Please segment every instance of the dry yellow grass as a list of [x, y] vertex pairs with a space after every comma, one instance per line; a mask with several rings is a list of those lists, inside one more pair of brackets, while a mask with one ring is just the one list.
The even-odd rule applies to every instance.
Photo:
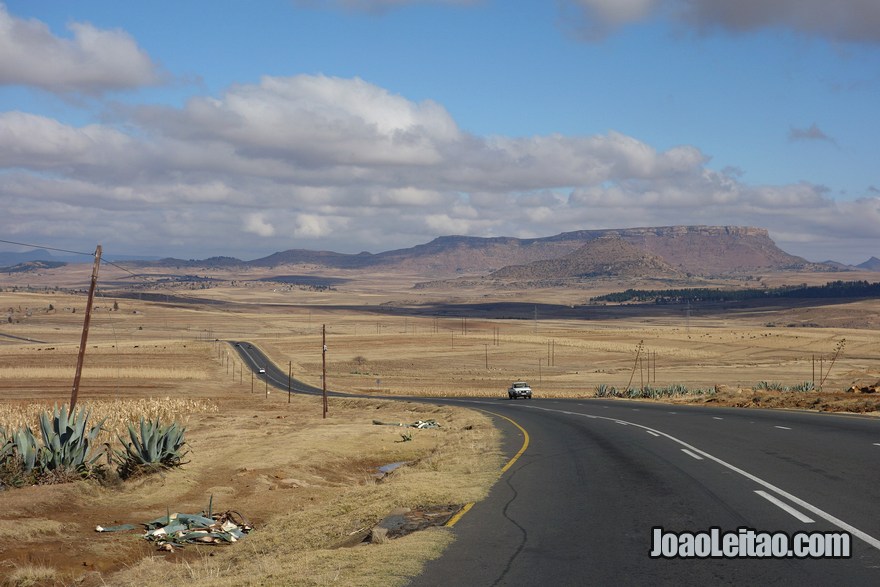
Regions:
[[[215, 300], [217, 304], [156, 303], [127, 299], [101, 299], [91, 327], [80, 400], [119, 416], [117, 427], [139, 414], [186, 415], [193, 463], [169, 475], [118, 490], [79, 485], [70, 490], [42, 489], [18, 506], [9, 502], [6, 516], [30, 517], [36, 502], [57, 513], [60, 503], [96, 518], [109, 511], [136, 523], [164, 513], [166, 507], [200, 510], [212, 493], [216, 502], [257, 514], [258, 530], [235, 548], [216, 551], [215, 556], [187, 555], [176, 559], [126, 552], [123, 558], [130, 567], [107, 584], [157, 585], [172, 580], [214, 585], [281, 584], [279, 577], [297, 577], [297, 584], [399, 584], [418, 571], [423, 560], [440, 552], [451, 536], [441, 529], [366, 548], [332, 550], [333, 541], [375, 521], [396, 506], [471, 501], [482, 497], [498, 474], [497, 436], [485, 415], [459, 410], [433, 412], [425, 407], [368, 400], [331, 400], [331, 417], [323, 422], [316, 398], [296, 396], [290, 405], [284, 393], [253, 392], [230, 340], [251, 340], [283, 368], [290, 362], [294, 377], [321, 386], [321, 325], [327, 325], [327, 380], [329, 389], [374, 394], [502, 397], [511, 380], [528, 379], [538, 396], [587, 397], [599, 383], [623, 387], [632, 376], [634, 386], [656, 374], [656, 385], [751, 387], [762, 380], [791, 385], [811, 380], [813, 368], [827, 370], [835, 346], [845, 337], [846, 347], [826, 379], [826, 391], [880, 380], [880, 302], [872, 300], [835, 305], [707, 315], [695, 308], [691, 315], [615, 316], [600, 320], [585, 310], [582, 319], [487, 319], [406, 315], [434, 302], [536, 301], [575, 306], [594, 294], [620, 288], [605, 282], [595, 289], [488, 292], [480, 289], [412, 290], [416, 277], [373, 275], [339, 286], [336, 291], [306, 291], [266, 283], [167, 293]], [[85, 297], [53, 293], [0, 292], [0, 308], [12, 308], [13, 322], [0, 326], [0, 406], [51, 405], [69, 400]], [[369, 425], [375, 414], [402, 421], [438, 416], [445, 426], [402, 444], [398, 429]], [[372, 466], [398, 460], [418, 460], [418, 464], [398, 472], [386, 484], [372, 484]], [[111, 539], [96, 545], [92, 535], [90, 549], [100, 561], [120, 556]], [[164, 397], [193, 404], [168, 405], [166, 411], [136, 401], [171, 402]], [[34, 416], [8, 416], [0, 407], [0, 421], [22, 422]], [[652, 368], [634, 360], [639, 343]], [[266, 276], [254, 270], [233, 277], [239, 280]], [[82, 272], [55, 280], [88, 278]]]
[[[213, 400], [176, 398], [148, 398], [105, 400], [90, 400], [77, 403], [78, 408], [89, 412], [89, 425], [93, 426], [102, 421], [102, 433], [98, 438], [99, 442], [115, 442], [118, 434], [126, 438], [128, 423], [138, 423], [141, 417], [152, 420], [157, 418], [163, 423], [178, 422], [185, 425], [193, 413], [216, 413], [220, 408]], [[53, 409], [59, 405], [39, 402], [0, 404], [0, 426], [10, 432], [28, 426], [39, 435], [39, 414]]]
[[12, 587], [37, 587], [48, 583], [55, 580], [58, 575], [57, 571], [53, 568], [46, 566], [29, 564], [15, 567], [6, 579], [3, 584]]

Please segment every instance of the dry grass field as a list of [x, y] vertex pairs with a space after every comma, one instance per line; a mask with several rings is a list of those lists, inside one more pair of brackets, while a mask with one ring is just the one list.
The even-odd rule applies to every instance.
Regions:
[[[880, 301], [767, 308], [743, 307], [643, 308], [582, 306], [591, 296], [634, 286], [606, 281], [588, 289], [488, 291], [480, 288], [412, 289], [419, 276], [337, 274], [342, 281], [329, 290], [253, 281], [266, 275], [255, 271], [225, 276], [211, 288], [152, 286], [161, 302], [114, 296], [112, 285], [100, 288], [90, 330], [79, 399], [117, 430], [137, 414], [175, 416], [186, 424], [192, 450], [187, 466], [158, 477], [107, 485], [86, 483], [0, 491], [0, 573], [8, 585], [147, 585], [183, 580], [196, 585], [284, 584], [281, 577], [295, 577], [298, 584], [401, 584], [451, 539], [443, 528], [420, 532], [384, 544], [346, 549], [329, 548], [347, 535], [378, 521], [393, 508], [469, 502], [484, 496], [502, 465], [498, 436], [485, 413], [371, 399], [376, 394], [503, 397], [511, 380], [526, 379], [537, 397], [592, 397], [597, 386], [680, 385], [721, 390], [709, 401], [734, 405], [772, 405], [876, 412], [879, 399], [844, 391], [880, 381]], [[27, 277], [31, 290], [10, 291], [22, 278], [0, 277], [0, 381], [0, 425], [13, 427], [32, 420], [36, 408], [69, 401], [86, 297], [53, 290], [54, 286], [81, 287], [89, 274], [78, 265]], [[94, 525], [147, 521], [174, 510], [197, 514], [213, 495], [214, 509], [238, 509], [256, 525], [253, 534], [232, 547], [156, 554], [149, 543], [132, 534], [95, 534]], [[331, 399], [329, 419], [322, 420], [319, 400], [254, 389], [227, 340], [249, 340], [304, 382], [321, 385], [321, 327], [327, 330], [327, 388], [359, 394], [363, 399]], [[402, 442], [398, 428], [371, 425], [373, 419], [407, 422], [436, 418], [444, 428], [415, 431], [413, 442]], [[757, 391], [761, 381], [790, 386], [825, 378], [822, 393]], [[377, 466], [403, 460], [414, 462], [378, 485], [371, 476]], [[101, 282], [119, 283], [128, 276], [109, 266]], [[829, 370], [834, 351], [845, 338], [843, 349]], [[305, 268], [291, 268], [290, 274], [305, 274]]]

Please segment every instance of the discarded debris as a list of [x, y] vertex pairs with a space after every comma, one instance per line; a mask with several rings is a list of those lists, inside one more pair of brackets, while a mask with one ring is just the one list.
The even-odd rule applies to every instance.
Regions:
[[[173, 552], [175, 547], [182, 548], [188, 544], [205, 544], [214, 545], [235, 543], [253, 529], [251, 525], [238, 511], [228, 510], [229, 511], [209, 515], [177, 513], [171, 513], [151, 521], [139, 524], [147, 530], [143, 537], [148, 540], [156, 543], [158, 550]], [[132, 523], [114, 526], [96, 526], [97, 532], [115, 532], [135, 529], [139, 526]]]
[[446, 505], [420, 506], [414, 509], [406, 508], [397, 508], [393, 510], [382, 520], [374, 526], [357, 530], [335, 545], [334, 548], [351, 547], [369, 544], [378, 544], [433, 526], [443, 526], [462, 509], [463, 505], [452, 504]]
[[432, 419], [430, 420], [423, 420], [425, 421], [420, 420], [410, 425], [412, 427], [419, 429], [440, 428], [440, 424]]
[[402, 466], [410, 464], [410, 461], [401, 461], [399, 462], [391, 463], [378, 467], [377, 472], [372, 475], [378, 480], [381, 480], [392, 473], [398, 468]]
[[410, 424], [405, 424], [397, 422], [383, 422], [379, 420], [373, 420], [374, 425], [392, 426], [403, 427], [410, 427], [419, 429], [438, 428], [442, 426], [432, 418], [428, 420], [419, 420]]
[[387, 539], [395, 538], [433, 526], [443, 526], [456, 514], [462, 509], [463, 505], [453, 504], [447, 505], [438, 505], [420, 506], [411, 510], [403, 508], [391, 512], [375, 527], [387, 529]]
[[103, 527], [100, 525], [96, 526], [96, 532], [113, 532], [133, 530], [139, 527], [134, 524], [123, 524], [121, 525]]
[[870, 385], [861, 386], [854, 384], [848, 389], [846, 391], [850, 393], [863, 394], [867, 394], [880, 393], [880, 380], [876, 384]]

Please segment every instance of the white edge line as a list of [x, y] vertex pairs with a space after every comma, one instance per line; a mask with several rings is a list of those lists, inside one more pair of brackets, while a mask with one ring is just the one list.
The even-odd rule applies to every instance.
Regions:
[[687, 449], [681, 449], [684, 453], [688, 455], [697, 460], [703, 460], [703, 457]]
[[[811, 504], [764, 480], [691, 445], [669, 434], [640, 424], [630, 423], [631, 426], [654, 432], [675, 442], [706, 458], [715, 462], [730, 470], [743, 476], [798, 505], [841, 529], [850, 533], [880, 551], [880, 541], [868, 534]], [[599, 416], [594, 417], [611, 421], [617, 421], [617, 419]]]
[[782, 501], [762, 490], [755, 490], [756, 493], [769, 501], [802, 522], [807, 523], [814, 523], [815, 521]]

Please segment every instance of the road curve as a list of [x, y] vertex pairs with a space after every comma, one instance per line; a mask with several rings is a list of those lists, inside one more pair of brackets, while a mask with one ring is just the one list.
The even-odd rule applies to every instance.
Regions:
[[[310, 394], [322, 394], [323, 390], [305, 383], [289, 375], [287, 370], [283, 370], [275, 364], [254, 344], [247, 341], [228, 341], [247, 367], [253, 372], [255, 377], [264, 384], [287, 392], [289, 383], [291, 392]], [[259, 373], [260, 368], [265, 369], [265, 373]]]
[[[485, 500], [475, 505], [453, 528], [456, 541], [410, 585], [417, 587], [447, 585], [509, 585], [730, 584], [877, 585], [880, 578], [880, 497], [877, 470], [880, 448], [880, 420], [827, 414], [678, 406], [642, 402], [537, 399], [530, 401], [442, 400], [457, 405], [484, 409], [511, 418], [529, 433], [529, 448], [502, 477]], [[651, 559], [652, 528], [658, 526], [668, 531], [707, 531], [714, 526], [728, 532], [747, 527], [759, 531], [849, 531], [853, 534], [851, 559]], [[498, 425], [507, 431], [511, 450], [522, 433], [498, 418]]]
[[[475, 586], [729, 584], [880, 585], [880, 420], [865, 417], [802, 412], [690, 406], [608, 400], [500, 399], [495, 400], [436, 398], [392, 398], [458, 405], [488, 411], [504, 433], [503, 450], [512, 457], [522, 448], [524, 431], [529, 435], [528, 447], [503, 474], [486, 499], [477, 504], [452, 527], [456, 540], [410, 584], [414, 587], [461, 585]], [[850, 559], [651, 558], [653, 527], [675, 532], [750, 529], [765, 532], [849, 532], [853, 539]], [[234, 346], [250, 369], [267, 368], [264, 382], [287, 391], [287, 375], [250, 343], [241, 342]], [[298, 393], [321, 393], [320, 389], [292, 380], [292, 390]]]

